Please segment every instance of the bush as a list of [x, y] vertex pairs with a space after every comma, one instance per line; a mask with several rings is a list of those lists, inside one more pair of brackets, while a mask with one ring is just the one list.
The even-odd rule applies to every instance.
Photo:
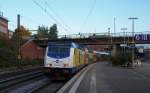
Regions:
[[110, 61], [110, 56], [108, 55], [100, 55], [102, 56], [98, 57], [98, 61]]
[[[18, 49], [16, 47], [16, 43], [15, 39], [13, 42], [13, 39], [11, 40], [7, 38], [1, 37], [0, 35], [0, 68], [15, 67], [24, 66], [33, 65], [31, 66], [39, 65], [37, 66], [42, 65], [43, 65], [43, 61], [38, 59], [36, 60], [31, 60], [25, 59], [27, 60], [21, 60], [20, 64], [17, 59], [17, 55], [18, 51], [17, 53]], [[21, 44], [22, 43], [26, 42], [22, 40]]]
[[17, 63], [15, 63], [16, 60], [14, 55], [15, 55], [11, 49], [7, 48], [0, 48], [0, 67], [8, 67], [13, 66]]
[[118, 53], [115, 57], [111, 57], [112, 65], [119, 66], [125, 65], [126, 64], [130, 62], [132, 62], [131, 59], [131, 55], [126, 53], [125, 54], [123, 53]]

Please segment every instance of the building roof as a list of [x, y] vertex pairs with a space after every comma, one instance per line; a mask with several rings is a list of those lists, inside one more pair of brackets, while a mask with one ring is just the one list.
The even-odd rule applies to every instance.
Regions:
[[8, 22], [8, 19], [2, 16], [0, 16], [0, 20], [1, 19], [5, 21]]

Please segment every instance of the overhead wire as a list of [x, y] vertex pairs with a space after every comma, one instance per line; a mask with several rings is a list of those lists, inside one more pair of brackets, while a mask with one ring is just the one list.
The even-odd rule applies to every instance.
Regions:
[[66, 27], [70, 30], [72, 30], [70, 26], [68, 26], [61, 16], [54, 10], [52, 6], [48, 3], [47, 2], [46, 0], [44, 0], [44, 1], [46, 5], [47, 7], [48, 5], [48, 8], [54, 13], [52, 14], [56, 14], [55, 15]]
[[32, 18], [22, 15], [20, 15], [21, 17], [29, 21], [31, 21], [35, 23], [40, 25], [41, 23], [39, 21], [35, 20]]
[[94, 1], [88, 13], [88, 14], [83, 22], [83, 23], [80, 28], [79, 31], [81, 31], [86, 24], [88, 20], [90, 15], [91, 15], [94, 9], [96, 4], [96, 0], [94, 0]]
[[44, 12], [52, 19], [57, 23], [55, 24], [59, 24], [65, 31], [68, 31], [61, 23], [57, 21], [57, 19], [50, 14], [45, 8], [42, 7], [44, 6], [42, 6], [37, 2], [35, 0], [31, 0]]
[[[38, 23], [39, 25], [39, 23], [31, 18], [30, 18], [26, 16], [20, 15], [21, 18], [24, 18], [33, 22], [37, 24]], [[38, 31], [39, 30], [31, 29], [33, 30], [26, 28], [27, 26], [28, 25], [23, 25], [28, 31], [32, 33], [34, 33]], [[12, 26], [9, 28], [13, 28], [13, 32], [17, 27], [17, 25], [15, 25], [9, 22], [9, 26]]]

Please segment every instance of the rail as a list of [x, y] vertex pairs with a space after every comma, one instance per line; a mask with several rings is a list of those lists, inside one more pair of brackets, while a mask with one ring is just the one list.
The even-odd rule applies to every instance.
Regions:
[[21, 74], [21, 71], [17, 72], [16, 73], [13, 77], [13, 74], [11, 77], [11, 73], [7, 73], [9, 74], [3, 77], [1, 75], [0, 82], [0, 91], [5, 90], [11, 87], [16, 84], [29, 80], [33, 78], [35, 78], [43, 75], [42, 70], [41, 71], [40, 67], [38, 71], [37, 68], [35, 70], [34, 68], [32, 72], [31, 69], [29, 71], [31, 72], [26, 72], [29, 70], [23, 70]]

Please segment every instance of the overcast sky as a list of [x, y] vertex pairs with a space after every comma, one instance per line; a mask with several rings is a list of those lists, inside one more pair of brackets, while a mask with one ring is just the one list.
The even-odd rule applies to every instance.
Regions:
[[[131, 32], [131, 20], [127, 19], [130, 17], [138, 17], [139, 19], [135, 21], [135, 31], [137, 32], [146, 31], [150, 31], [150, 20], [149, 22], [150, 16], [150, 11], [149, 13], [150, 5], [150, 0], [44, 0], [34, 0], [38, 3], [42, 6], [44, 10], [46, 10], [49, 15], [48, 15], [38, 6], [33, 2], [33, 0], [0, 0], [0, 9], [4, 14], [4, 16], [8, 18], [9, 22], [9, 29], [14, 30], [16, 27], [16, 18], [17, 14], [21, 14], [21, 24], [28, 28], [29, 29], [37, 29], [37, 26], [42, 25], [50, 26], [55, 23], [59, 24], [58, 25], [59, 34], [73, 34], [81, 32], [82, 33], [96, 33], [94, 32], [99, 33], [107, 32], [109, 27], [111, 28], [111, 32], [114, 32], [113, 24], [114, 18], [115, 16], [116, 20], [116, 32], [121, 32], [120, 28], [124, 27], [128, 28], [127, 32]], [[56, 13], [57, 15], [54, 14]]]

